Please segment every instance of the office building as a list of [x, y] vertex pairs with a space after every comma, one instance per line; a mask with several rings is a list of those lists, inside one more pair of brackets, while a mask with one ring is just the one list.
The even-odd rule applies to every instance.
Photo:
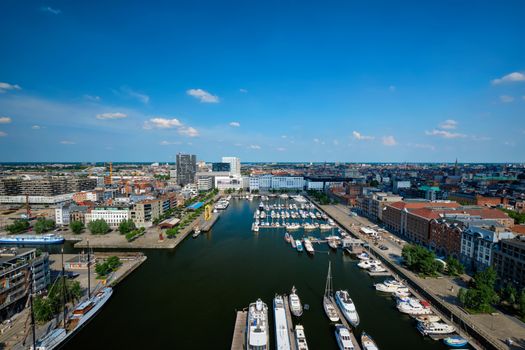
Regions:
[[225, 163], [229, 163], [230, 165], [230, 170], [229, 170], [231, 175], [236, 175], [240, 176], [241, 174], [241, 167], [240, 158], [236, 157], [222, 157], [222, 162]]
[[89, 210], [85, 215], [85, 224], [88, 225], [92, 221], [101, 219], [105, 220], [108, 225], [113, 229], [117, 228], [122, 221], [130, 219], [130, 208], [108, 207], [101, 207]]
[[180, 186], [184, 186], [195, 182], [195, 176], [197, 171], [196, 160], [196, 155], [184, 154], [179, 153], [176, 157], [177, 182]]
[[226, 172], [230, 173], [231, 169], [231, 164], [226, 162], [215, 162], [217, 163], [212, 163], [212, 171], [215, 172]]

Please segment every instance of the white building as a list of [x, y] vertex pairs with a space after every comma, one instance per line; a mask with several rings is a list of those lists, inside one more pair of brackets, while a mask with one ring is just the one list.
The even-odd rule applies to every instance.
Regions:
[[321, 181], [314, 181], [308, 180], [306, 184], [307, 190], [313, 190], [322, 191], [324, 188], [324, 183]]
[[240, 175], [241, 173], [241, 167], [240, 158], [236, 157], [222, 157], [222, 162], [225, 163], [229, 163], [230, 165], [230, 174], [233, 175]]
[[502, 239], [510, 239], [514, 238], [514, 233], [506, 231], [497, 232], [484, 228], [475, 226], [471, 226], [461, 233], [461, 241], [460, 260], [468, 266], [477, 269], [483, 269], [492, 266], [493, 251], [497, 243]]
[[85, 214], [85, 221], [86, 225], [93, 221], [101, 219], [105, 220], [112, 229], [118, 227], [121, 222], [130, 218], [130, 208], [106, 207], [104, 208], [97, 208], [93, 209]]
[[69, 205], [62, 205], [56, 208], [55, 209], [55, 221], [56, 225], [61, 225], [59, 226], [65, 225], [69, 225], [70, 221], [70, 209]]
[[230, 189], [234, 190], [238, 190], [242, 188], [242, 177], [240, 176], [216, 176], [215, 179], [215, 186], [218, 190], [222, 191]]
[[300, 190], [304, 189], [304, 177], [281, 176], [273, 176], [271, 180], [271, 188], [278, 190], [282, 189], [291, 190]]
[[211, 176], [203, 176], [197, 178], [197, 183], [198, 191], [208, 191], [212, 189], [214, 184], [213, 177]]
[[259, 191], [260, 187], [259, 186], [259, 177], [257, 176], [253, 176], [249, 177], [249, 191], [251, 192], [255, 191]]
[[187, 184], [182, 188], [181, 193], [185, 198], [189, 198], [194, 197], [198, 195], [198, 185], [196, 184]]

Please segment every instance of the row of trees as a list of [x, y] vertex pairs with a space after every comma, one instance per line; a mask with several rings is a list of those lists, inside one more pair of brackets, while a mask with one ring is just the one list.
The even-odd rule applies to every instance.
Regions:
[[28, 220], [15, 220], [12, 224], [7, 226], [6, 229], [10, 234], [15, 234], [23, 232], [28, 230], [30, 226], [30, 224]]
[[42, 218], [39, 218], [35, 224], [34, 227], [35, 232], [41, 234], [39, 233], [44, 233], [53, 230], [55, 227], [55, 221]]
[[322, 205], [327, 205], [331, 203], [331, 201], [327, 194], [322, 191], [309, 190], [308, 193], [308, 195], [312, 197], [318, 202]]
[[453, 276], [462, 275], [465, 271], [464, 267], [455, 257], [448, 257], [446, 261], [446, 267], [442, 262], [438, 260], [434, 252], [431, 251], [420, 245], [412, 245], [408, 244], [403, 247], [402, 252], [402, 257], [403, 255], [405, 265], [411, 270], [425, 276], [434, 276], [439, 272]]
[[79, 282], [67, 280], [64, 276], [51, 286], [48, 292], [47, 296], [37, 296], [34, 300], [33, 307], [36, 321], [40, 323], [44, 323], [50, 320], [63, 309], [63, 302], [64, 288], [63, 284], [65, 278], [65, 298], [66, 302], [74, 302], [80, 299], [82, 294], [82, 290]]
[[104, 278], [112, 272], [116, 271], [122, 264], [120, 260], [117, 256], [112, 256], [108, 258], [102, 263], [97, 263], [95, 267], [95, 270], [99, 278]]
[[[7, 226], [6, 229], [10, 234], [16, 234], [21, 233], [26, 231], [30, 228], [30, 224], [28, 220], [20, 219], [14, 221], [13, 224]], [[53, 230], [55, 227], [55, 223], [53, 220], [49, 220], [44, 218], [39, 218], [34, 225], [35, 232], [41, 234]]]

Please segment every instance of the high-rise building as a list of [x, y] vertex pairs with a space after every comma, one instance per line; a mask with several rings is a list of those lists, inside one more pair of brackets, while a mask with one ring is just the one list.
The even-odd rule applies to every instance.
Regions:
[[184, 154], [179, 153], [176, 157], [177, 181], [178, 185], [184, 186], [195, 182], [195, 177], [197, 169], [196, 162], [196, 155]]
[[217, 163], [212, 163], [212, 171], [215, 172], [230, 172], [231, 170], [231, 164], [227, 162], [215, 162]]
[[222, 162], [225, 163], [229, 163], [230, 165], [230, 174], [233, 175], [240, 175], [241, 173], [241, 167], [240, 158], [236, 157], [222, 157]]

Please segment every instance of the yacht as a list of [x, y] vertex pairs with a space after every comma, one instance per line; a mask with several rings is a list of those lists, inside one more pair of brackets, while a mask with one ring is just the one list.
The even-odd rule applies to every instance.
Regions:
[[417, 316], [416, 319], [418, 322], [429, 323], [436, 322], [440, 322], [441, 320], [441, 318], [439, 316], [432, 314], [428, 315]]
[[357, 264], [358, 266], [359, 267], [363, 269], [369, 269], [373, 266], [379, 265], [382, 263], [378, 260], [364, 260]]
[[394, 285], [388, 285], [383, 282], [384, 283], [378, 283], [374, 285], [375, 289], [378, 291], [386, 293], [393, 293], [397, 291], [398, 291], [399, 287]]
[[304, 246], [306, 250], [309, 254], [314, 254], [315, 252], [315, 251], [311, 242], [308, 238], [306, 238], [302, 241], [304, 242]]
[[461, 348], [467, 345], [468, 343], [468, 341], [460, 336], [458, 335], [454, 335], [456, 336], [451, 336], [444, 339], [443, 340], [444, 343], [448, 346], [452, 348]]
[[316, 229], [315, 225], [309, 223], [305, 223], [303, 226], [304, 230], [314, 230]]
[[296, 223], [292, 223], [287, 226], [287, 230], [297, 230], [302, 227], [301, 226], [301, 225]]
[[253, 223], [252, 226], [252, 231], [257, 232], [258, 232], [260, 227], [259, 226], [257, 223]]
[[304, 251], [303, 250], [303, 246], [300, 240], [296, 240], [295, 242], [297, 251], [300, 252]]
[[325, 291], [323, 299], [323, 304], [324, 310], [328, 318], [333, 322], [338, 322], [339, 320], [338, 311], [337, 313], [336, 307], [333, 302], [332, 286], [331, 267], [331, 262], [329, 262], [328, 274], [327, 277]]
[[363, 252], [359, 254], [358, 253], [357, 258], [360, 260], [366, 261], [364, 260], [370, 260], [370, 257], [368, 253], [364, 252]]
[[415, 298], [410, 298], [405, 301], [398, 301], [397, 306], [398, 310], [403, 313], [411, 315], [425, 315], [432, 314], [432, 311], [428, 302], [419, 300]]
[[290, 338], [289, 334], [283, 297], [280, 295], [276, 295], [273, 302], [274, 306], [275, 330], [276, 349], [281, 350], [291, 350]]
[[350, 297], [348, 292], [345, 290], [340, 290], [335, 293], [335, 300], [338, 305], [344, 316], [353, 327], [357, 327], [360, 321], [359, 316], [355, 307], [355, 305]]
[[295, 328], [295, 332], [297, 349], [300, 350], [308, 350], [308, 347], [305, 335], [304, 328], [302, 325], [296, 325]]
[[295, 287], [294, 285], [289, 296], [289, 304], [290, 310], [293, 315], [297, 317], [300, 317], [303, 313], [303, 308], [299, 297], [296, 293], [297, 291]]
[[330, 225], [326, 224], [320, 224], [319, 229], [322, 231], [326, 231], [331, 230], [332, 227]]
[[287, 232], [286, 232], [284, 237], [286, 242], [291, 242], [289, 241], [293, 239], [291, 235]]
[[361, 343], [362, 345], [364, 350], [379, 350], [379, 349], [376, 344], [372, 337], [363, 331], [361, 335]]
[[246, 350], [265, 350], [269, 349], [269, 336], [268, 313], [267, 305], [259, 298], [255, 303], [251, 303], [248, 310], [246, 338]]
[[350, 335], [350, 330], [343, 325], [338, 323], [335, 327], [335, 334], [337, 342], [338, 345], [340, 350], [354, 350], [355, 348]]
[[383, 267], [379, 265], [372, 265], [368, 270], [373, 273], [380, 273], [387, 272], [386, 268]]
[[443, 322], [431, 322], [429, 323], [419, 322], [417, 328], [423, 335], [438, 335], [449, 334], [455, 332], [456, 328], [453, 326]]
[[393, 295], [397, 298], [406, 298], [411, 296], [411, 294], [408, 288], [404, 287], [406, 288], [400, 288], [393, 293]]
[[65, 240], [63, 236], [52, 234], [31, 235], [27, 234], [19, 234], [21, 235], [16, 235], [0, 236], [0, 244], [8, 244], [19, 245], [26, 244], [31, 245], [42, 244], [47, 245], [58, 244], [62, 244]]
[[330, 248], [337, 250], [338, 246], [338, 239], [336, 238], [331, 237], [327, 237], [327, 242]]

